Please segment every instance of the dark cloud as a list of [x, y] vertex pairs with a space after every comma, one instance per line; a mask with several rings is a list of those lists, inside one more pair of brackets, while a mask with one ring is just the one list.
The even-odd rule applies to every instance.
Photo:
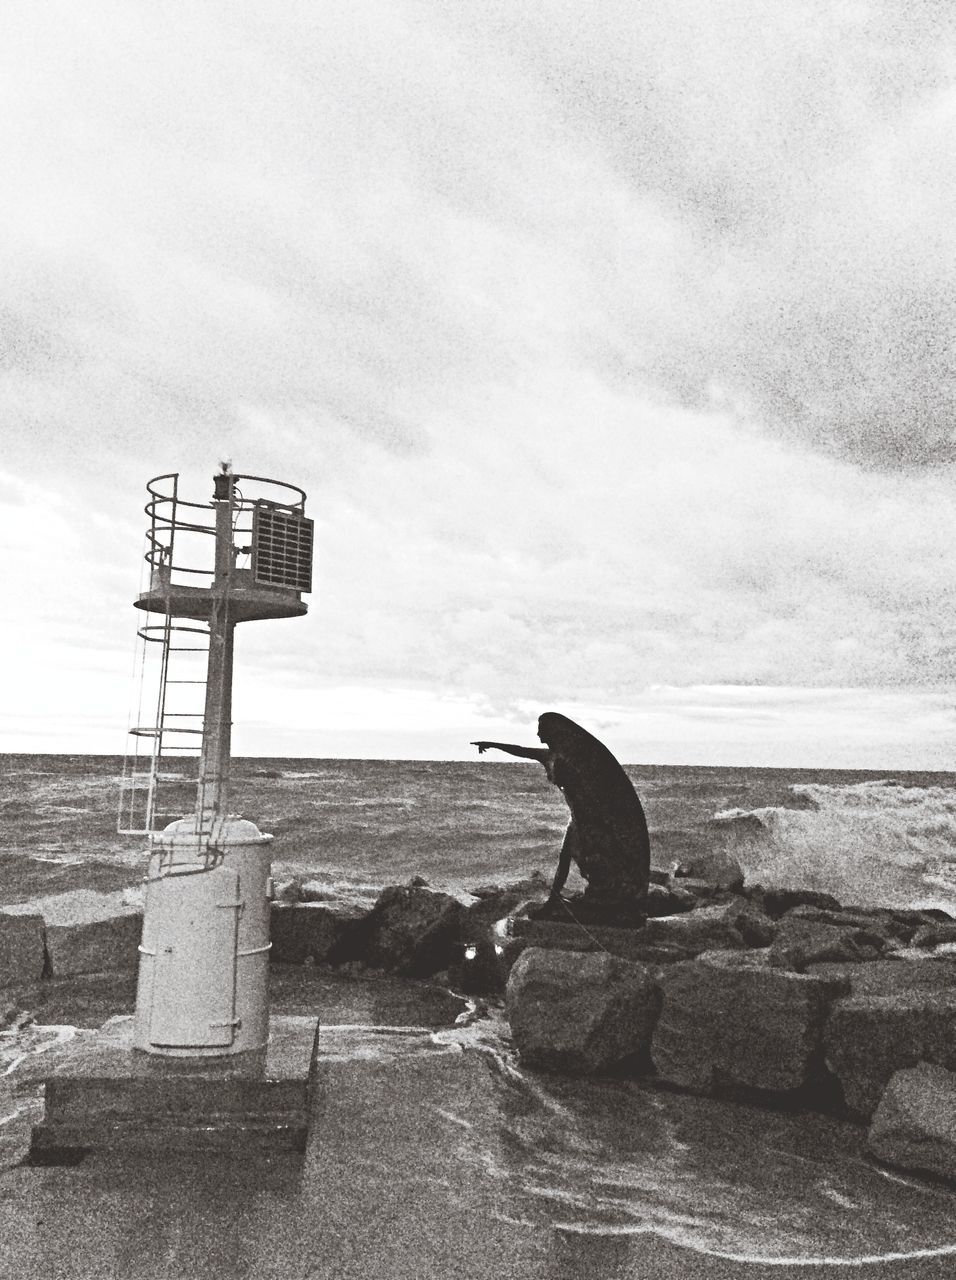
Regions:
[[[825, 0], [794, 8], [748, 0], [690, 5], [605, 3], [585, 10], [554, 0], [532, 7], [491, 5], [498, 45], [536, 74], [571, 135], [606, 162], [632, 198], [633, 229], [620, 224], [619, 280], [607, 283], [603, 305], [611, 332], [592, 354], [602, 372], [657, 386], [682, 406], [729, 405], [748, 421], [865, 465], [899, 468], [947, 463], [956, 456], [953, 428], [956, 393], [956, 194], [950, 152], [956, 101], [956, 10], [939, 0], [904, 7], [892, 2], [836, 6]], [[670, 231], [647, 246], [649, 212]]]

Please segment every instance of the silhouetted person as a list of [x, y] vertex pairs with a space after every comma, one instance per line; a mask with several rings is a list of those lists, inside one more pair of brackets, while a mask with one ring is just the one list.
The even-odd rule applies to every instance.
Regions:
[[588, 884], [584, 899], [613, 909], [647, 896], [650, 861], [649, 839], [644, 811], [630, 779], [610, 751], [596, 738], [564, 715], [550, 712], [539, 717], [538, 737], [546, 746], [538, 748], [484, 741], [473, 742], [481, 753], [492, 747], [514, 756], [538, 761], [543, 765], [550, 781], [562, 790], [571, 812], [571, 821], [567, 829], [551, 891], [552, 900], [560, 897], [573, 859]]

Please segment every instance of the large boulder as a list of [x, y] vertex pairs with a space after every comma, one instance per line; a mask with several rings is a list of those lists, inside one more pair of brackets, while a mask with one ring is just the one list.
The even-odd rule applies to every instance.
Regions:
[[535, 871], [528, 877], [501, 885], [490, 884], [473, 887], [469, 893], [474, 900], [468, 908], [469, 915], [478, 920], [494, 922], [512, 914], [519, 905], [532, 901], [540, 902], [547, 899], [551, 883], [543, 873]]
[[0, 911], [0, 987], [7, 987], [31, 984], [42, 979], [45, 963], [44, 930], [43, 916], [34, 910], [24, 914]]
[[798, 916], [790, 912], [778, 922], [773, 947], [777, 956], [788, 959], [791, 967], [802, 969], [808, 964], [829, 961], [858, 961], [876, 958], [887, 945], [885, 937], [852, 924], [835, 924]]
[[553, 1070], [584, 1074], [598, 1073], [630, 1059], [639, 1064], [646, 1057], [661, 1000], [650, 967], [599, 951], [573, 952], [531, 947], [523, 952], [511, 970], [506, 989], [506, 1010], [516, 1047], [525, 1063]]
[[942, 945], [950, 945], [956, 942], [956, 922], [930, 922], [922, 925], [914, 931], [911, 937], [911, 946], [927, 949]]
[[911, 989], [884, 995], [851, 995], [838, 1001], [831, 1010], [824, 1036], [826, 1063], [840, 1081], [848, 1110], [866, 1120], [873, 1114], [890, 1079], [898, 1071], [913, 1067], [923, 1060], [952, 1070], [956, 1069], [956, 990]]
[[271, 961], [299, 964], [312, 962], [323, 963], [349, 930], [368, 913], [355, 904], [339, 903], [333, 904], [314, 901], [303, 901], [292, 903], [272, 903], [270, 923]]
[[940, 1066], [923, 1062], [912, 1068], [896, 1072], [891, 1078], [876, 1109], [868, 1135], [869, 1148], [879, 1159], [904, 1169], [935, 1174], [956, 1180], [956, 1075]]
[[948, 961], [929, 958], [914, 960], [901, 960], [895, 958], [873, 960], [866, 963], [852, 962], [823, 962], [810, 965], [805, 972], [821, 977], [845, 980], [849, 985], [849, 996], [875, 995], [881, 996], [926, 991], [956, 993], [956, 965]]
[[721, 889], [740, 891], [744, 885], [744, 871], [738, 859], [726, 849], [718, 847], [697, 854], [684, 860], [675, 867], [674, 874], [677, 878], [684, 877]]
[[772, 965], [768, 951], [704, 953], [695, 960], [664, 968], [659, 976], [663, 1004], [653, 1040], [652, 1058], [660, 1080], [707, 1094], [724, 1086], [788, 1092], [818, 1083], [822, 1075], [820, 1051], [824, 1026], [832, 1001], [847, 990], [845, 982], [792, 972]]
[[699, 908], [673, 916], [648, 919], [642, 931], [643, 940], [646, 944], [675, 946], [683, 949], [686, 954], [693, 955], [712, 950], [737, 949], [767, 946], [774, 937], [775, 927], [772, 921], [755, 905], [742, 898], [736, 898], [731, 902]]
[[806, 905], [821, 909], [839, 912], [841, 908], [838, 900], [830, 894], [806, 889], [778, 888], [767, 888], [757, 885], [748, 891], [748, 896], [759, 904], [768, 915], [775, 919], [798, 907]]
[[101, 893], [90, 890], [75, 890], [37, 900], [32, 903], [5, 907], [5, 912], [29, 917], [38, 913], [43, 917], [50, 975], [56, 977], [86, 973], [136, 969], [142, 930], [142, 911], [127, 900], [123, 892]]
[[784, 921], [799, 920], [824, 924], [838, 928], [855, 928], [866, 934], [874, 942], [887, 945], [905, 942], [912, 936], [915, 926], [911, 926], [889, 909], [843, 908], [837, 911], [820, 909], [808, 904], [794, 908], [785, 914]]
[[464, 907], [455, 897], [418, 884], [390, 886], [382, 891], [370, 912], [347, 931], [328, 953], [328, 958], [333, 964], [356, 960], [409, 977], [426, 977], [448, 967], [457, 960], [460, 953], [460, 928]]
[[674, 881], [664, 885], [654, 883], [650, 884], [645, 902], [646, 915], [650, 917], [664, 917], [696, 909], [701, 905], [700, 897], [679, 881]]

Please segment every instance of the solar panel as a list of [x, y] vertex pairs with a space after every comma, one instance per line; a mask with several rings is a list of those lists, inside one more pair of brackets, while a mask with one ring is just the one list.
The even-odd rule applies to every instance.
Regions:
[[266, 585], [286, 587], [302, 592], [311, 592], [313, 537], [313, 521], [298, 514], [262, 504], [254, 508], [252, 535], [252, 573], [255, 581]]

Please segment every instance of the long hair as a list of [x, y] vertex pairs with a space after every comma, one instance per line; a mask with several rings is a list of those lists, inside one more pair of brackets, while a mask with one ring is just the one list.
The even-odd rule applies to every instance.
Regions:
[[563, 791], [576, 824], [581, 845], [579, 861], [583, 874], [592, 879], [591, 866], [599, 878], [614, 865], [630, 865], [631, 872], [646, 888], [650, 851], [646, 820], [640, 801], [629, 777], [609, 749], [580, 725], [560, 713], [548, 712], [539, 717], [538, 735], [553, 754], [553, 780]]

